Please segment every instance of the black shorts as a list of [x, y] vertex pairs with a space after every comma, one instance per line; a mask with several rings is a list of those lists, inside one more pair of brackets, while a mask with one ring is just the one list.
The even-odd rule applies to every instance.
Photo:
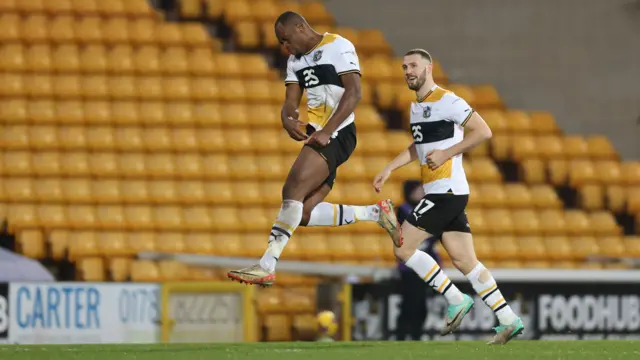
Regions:
[[[355, 123], [351, 123], [338, 131], [336, 137], [331, 139], [329, 143], [326, 147], [320, 147], [309, 145], [305, 145], [317, 151], [327, 162], [329, 169], [329, 176], [324, 182], [332, 188], [336, 178], [337, 168], [342, 164], [347, 161], [355, 149], [357, 144]], [[315, 131], [310, 125], [307, 132], [309, 135]]]
[[410, 224], [427, 232], [430, 234], [439, 238], [443, 232], [455, 231], [460, 232], [471, 233], [471, 231], [465, 211], [469, 196], [467, 195], [441, 194], [427, 194], [419, 203], [408, 216], [407, 220]]

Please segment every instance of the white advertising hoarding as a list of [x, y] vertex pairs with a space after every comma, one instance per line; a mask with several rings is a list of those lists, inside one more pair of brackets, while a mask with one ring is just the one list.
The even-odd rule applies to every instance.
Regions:
[[28, 344], [135, 343], [157, 343], [160, 339], [160, 284], [130, 284], [86, 283], [11, 283], [9, 289], [9, 314], [10, 324], [9, 343]]

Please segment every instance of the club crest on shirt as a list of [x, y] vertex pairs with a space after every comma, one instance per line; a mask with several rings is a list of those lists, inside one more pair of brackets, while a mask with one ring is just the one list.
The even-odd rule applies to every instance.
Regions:
[[322, 56], [323, 52], [322, 50], [318, 50], [314, 53], [313, 57], [313, 61], [316, 62], [320, 60]]
[[423, 117], [425, 118], [429, 118], [431, 115], [431, 107], [427, 106], [427, 107], [423, 109]]

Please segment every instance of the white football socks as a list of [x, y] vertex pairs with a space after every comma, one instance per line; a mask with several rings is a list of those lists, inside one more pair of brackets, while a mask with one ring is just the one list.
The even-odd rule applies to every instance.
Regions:
[[450, 280], [434, 259], [426, 253], [417, 249], [416, 252], [410, 257], [406, 263], [407, 266], [412, 269], [431, 287], [440, 294], [444, 295], [448, 303], [454, 305], [461, 304], [464, 299], [463, 295], [460, 291]]
[[361, 206], [337, 204], [322, 202], [314, 207], [311, 213], [307, 226], [334, 226], [332, 227], [347, 225], [360, 221], [378, 221], [379, 217], [379, 209], [377, 205]]
[[469, 281], [476, 292], [489, 307], [493, 310], [501, 324], [510, 326], [517, 317], [504, 298], [498, 288], [496, 281], [490, 273], [482, 263], [478, 262], [475, 268], [470, 272], [466, 276]]
[[271, 273], [275, 271], [277, 261], [290, 238], [302, 220], [303, 210], [303, 203], [295, 200], [284, 200], [279, 213], [272, 227], [268, 242], [268, 247], [260, 261], [260, 266]]

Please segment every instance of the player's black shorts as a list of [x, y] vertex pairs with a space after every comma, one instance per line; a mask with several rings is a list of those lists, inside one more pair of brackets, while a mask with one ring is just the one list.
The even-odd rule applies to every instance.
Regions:
[[[330, 175], [324, 182], [332, 188], [336, 178], [337, 169], [342, 163], [346, 162], [355, 149], [357, 144], [355, 123], [352, 123], [339, 130], [336, 137], [331, 139], [329, 143], [326, 147], [319, 147], [311, 145], [304, 145], [312, 148], [324, 157], [328, 164]], [[309, 135], [313, 132], [313, 127], [312, 129], [307, 131]]]
[[408, 216], [406, 221], [436, 237], [440, 237], [442, 233], [451, 231], [471, 233], [471, 231], [465, 211], [469, 196], [467, 195], [441, 194], [427, 194], [419, 203]]

